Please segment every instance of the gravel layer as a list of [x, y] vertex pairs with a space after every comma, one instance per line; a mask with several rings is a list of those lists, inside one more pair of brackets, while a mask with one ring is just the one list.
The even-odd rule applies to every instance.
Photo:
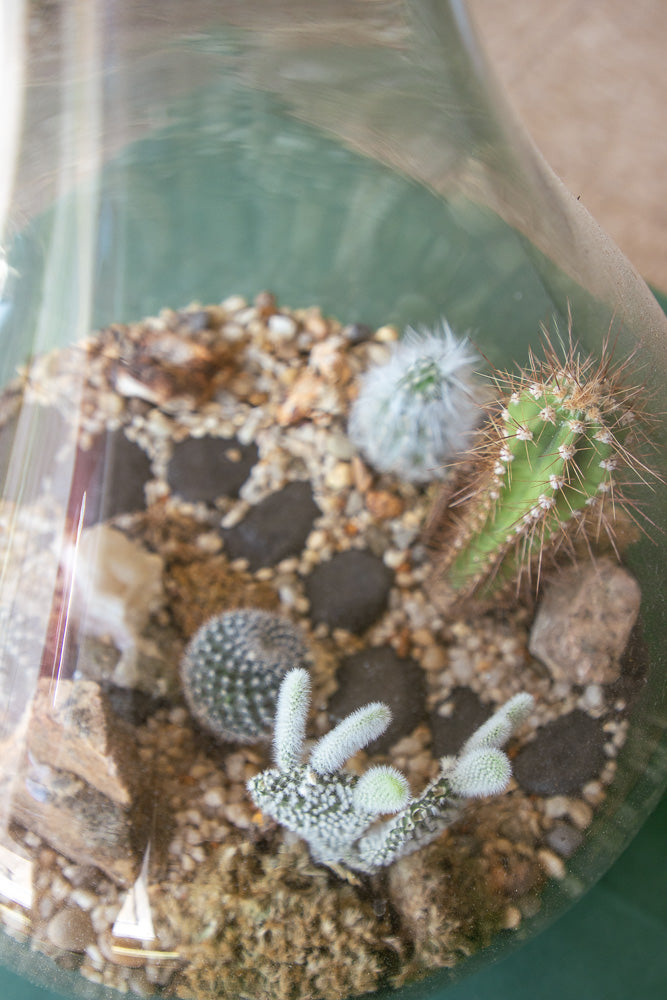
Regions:
[[[127, 893], [97, 869], [57, 851], [25, 826], [14, 825], [15, 848], [35, 863], [32, 907], [7, 900], [0, 908], [4, 928], [91, 980], [142, 996], [339, 997], [409, 980], [437, 966], [451, 966], [501, 932], [513, 932], [540, 907], [540, 889], [549, 879], [568, 880], [568, 860], [581, 845], [611, 782], [628, 727], [622, 687], [556, 681], [527, 650], [533, 608], [519, 603], [458, 610], [447, 617], [428, 597], [429, 554], [420, 537], [436, 487], [417, 487], [374, 472], [359, 458], [346, 435], [347, 414], [362, 370], [385, 359], [398, 331], [343, 326], [313, 308], [289, 311], [262, 292], [253, 305], [236, 296], [217, 305], [164, 312], [134, 325], [113, 325], [76, 346], [36, 359], [0, 398], [0, 446], [12, 439], [29, 406], [37, 425], [57, 428], [53, 447], [30, 492], [0, 505], [0, 557], [6, 564], [6, 655], [0, 667], [0, 694], [9, 697], [16, 666], [33, 656], [45, 606], [54, 620], [63, 607], [63, 566], [73, 526], [104, 521], [162, 560], [162, 599], [132, 618], [105, 618], [105, 581], [85, 598], [99, 613], [87, 616], [73, 607], [76, 640], [58, 648], [63, 676], [94, 679], [136, 735], [141, 781], [153, 790], [151, 848], [142, 875], [154, 926], [146, 938], [121, 938], [111, 932]], [[387, 760], [405, 771], [415, 793], [438, 771], [438, 755], [452, 752], [490, 712], [520, 690], [535, 696], [535, 710], [510, 747], [518, 772], [507, 794], [475, 804], [435, 844], [374, 877], [352, 885], [311, 863], [305, 848], [258, 814], [246, 794], [245, 781], [268, 763], [268, 746], [218, 745], [191, 720], [180, 693], [178, 666], [183, 647], [202, 622], [215, 613], [243, 605], [279, 610], [301, 626], [311, 649], [314, 698], [310, 735], [322, 734], [336, 718], [365, 701], [393, 697], [392, 671], [408, 662], [412, 680], [400, 689], [401, 712], [390, 739], [351, 760], [352, 769]], [[339, 681], [370, 649], [372, 687], [351, 699]], [[73, 468], [72, 489], [63, 500], [61, 484]], [[566, 740], [569, 753], [554, 752]]]

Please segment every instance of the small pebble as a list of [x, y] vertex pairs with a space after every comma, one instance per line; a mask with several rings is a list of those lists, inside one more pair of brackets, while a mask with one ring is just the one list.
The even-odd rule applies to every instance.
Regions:
[[392, 326], [386, 325], [377, 329], [374, 335], [375, 340], [381, 343], [392, 343], [398, 340], [398, 332], [396, 328]]
[[447, 660], [447, 655], [444, 649], [437, 645], [429, 645], [420, 657], [420, 662], [424, 670], [428, 672], [434, 672], [442, 670], [446, 666]]
[[591, 823], [593, 819], [593, 811], [590, 805], [580, 799], [574, 799], [569, 802], [568, 814], [574, 825], [580, 830], [586, 829]]
[[89, 914], [75, 907], [65, 907], [53, 916], [47, 925], [46, 934], [50, 943], [61, 950], [80, 953], [86, 951], [93, 943], [96, 938], [91, 919]]
[[352, 470], [349, 462], [338, 461], [325, 478], [325, 483], [328, 488], [335, 491], [341, 490], [349, 488], [353, 480]]
[[545, 834], [545, 840], [548, 846], [560, 856], [566, 858], [570, 858], [583, 842], [583, 837], [581, 832], [568, 823], [558, 820], [550, 830]]
[[281, 341], [293, 339], [297, 331], [297, 325], [291, 317], [279, 313], [275, 313], [269, 317], [267, 325], [272, 337], [275, 341]]
[[558, 855], [547, 849], [540, 849], [537, 853], [538, 860], [545, 871], [550, 877], [559, 880], [565, 879], [566, 869], [562, 860]]
[[518, 928], [522, 920], [522, 914], [520, 909], [515, 906], [508, 906], [504, 912], [502, 926], [506, 930], [514, 930]]

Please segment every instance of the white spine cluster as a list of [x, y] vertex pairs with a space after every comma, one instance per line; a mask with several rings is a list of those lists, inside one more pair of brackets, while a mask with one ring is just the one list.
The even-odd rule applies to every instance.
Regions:
[[[457, 758], [443, 758], [441, 772], [419, 797], [411, 799], [407, 779], [393, 767], [375, 766], [359, 778], [340, 769], [348, 758], [380, 735], [390, 723], [390, 711], [383, 703], [373, 703], [354, 712], [315, 744], [308, 761], [302, 762], [310, 688], [309, 674], [303, 669], [294, 669], [284, 677], [278, 698], [274, 744], [275, 768], [268, 769], [249, 780], [248, 789], [257, 808], [306, 840], [314, 860], [333, 866], [344, 865], [353, 870], [371, 873], [433, 841], [460, 813], [466, 799], [500, 793], [506, 788], [512, 774], [509, 760], [500, 748], [531, 711], [533, 701], [530, 695], [519, 694], [500, 709], [470, 738]], [[377, 823], [377, 817], [393, 813], [390, 819]]]
[[481, 390], [473, 375], [473, 366], [478, 360], [466, 339], [457, 339], [444, 320], [436, 332], [407, 329], [405, 337], [394, 348], [389, 361], [370, 369], [363, 378], [358, 397], [352, 406], [348, 430], [351, 439], [376, 470], [395, 474], [410, 481], [421, 482], [445, 477], [445, 465], [469, 446], [472, 433], [481, 418]]

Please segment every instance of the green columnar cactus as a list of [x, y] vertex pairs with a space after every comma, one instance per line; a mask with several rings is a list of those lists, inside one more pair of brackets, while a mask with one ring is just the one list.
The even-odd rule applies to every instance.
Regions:
[[278, 691], [283, 677], [290, 668], [308, 663], [308, 651], [299, 631], [290, 621], [274, 613], [256, 609], [242, 609], [227, 612], [209, 619], [195, 634], [188, 645], [181, 663], [181, 680], [184, 694], [191, 712], [200, 723], [220, 739], [244, 743], [255, 742], [269, 737], [275, 711]]
[[[286, 674], [279, 693], [274, 740], [274, 757], [278, 767], [265, 770], [248, 781], [249, 794], [260, 810], [306, 840], [314, 860], [338, 870], [342, 867], [369, 874], [433, 841], [460, 813], [468, 798], [497, 794], [506, 788], [511, 775], [510, 761], [500, 748], [532, 710], [532, 696], [520, 693], [492, 716], [468, 741], [457, 758], [443, 758], [441, 773], [415, 800], [410, 797], [407, 779], [397, 770], [388, 766], [374, 766], [360, 777], [341, 770], [347, 758], [379, 736], [389, 724], [391, 715], [387, 705], [377, 702], [355, 711], [315, 744], [306, 763], [302, 759], [310, 686], [308, 672], [298, 668]], [[377, 823], [379, 815], [395, 813], [393, 818]]]
[[582, 360], [573, 345], [562, 360], [549, 345], [542, 363], [531, 356], [530, 368], [516, 377], [506, 374], [496, 379], [504, 398], [485, 429], [482, 443], [472, 457], [473, 476], [451, 501], [438, 537], [444, 560], [439, 569], [455, 592], [466, 594], [483, 585], [488, 589], [535, 569], [539, 570], [544, 553], [572, 543], [578, 532], [595, 539], [604, 530], [612, 537], [614, 516], [623, 503], [621, 469], [638, 468], [626, 446], [628, 432], [637, 420], [631, 404], [638, 390], [621, 388], [618, 369], [614, 372], [606, 359], [597, 367], [590, 356]]

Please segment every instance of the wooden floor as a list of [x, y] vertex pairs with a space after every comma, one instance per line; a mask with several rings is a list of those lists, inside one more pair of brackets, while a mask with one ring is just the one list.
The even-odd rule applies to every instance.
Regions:
[[552, 168], [586, 207], [649, 282], [667, 292], [667, 0], [468, 0], [468, 6], [488, 57], [511, 102]]

